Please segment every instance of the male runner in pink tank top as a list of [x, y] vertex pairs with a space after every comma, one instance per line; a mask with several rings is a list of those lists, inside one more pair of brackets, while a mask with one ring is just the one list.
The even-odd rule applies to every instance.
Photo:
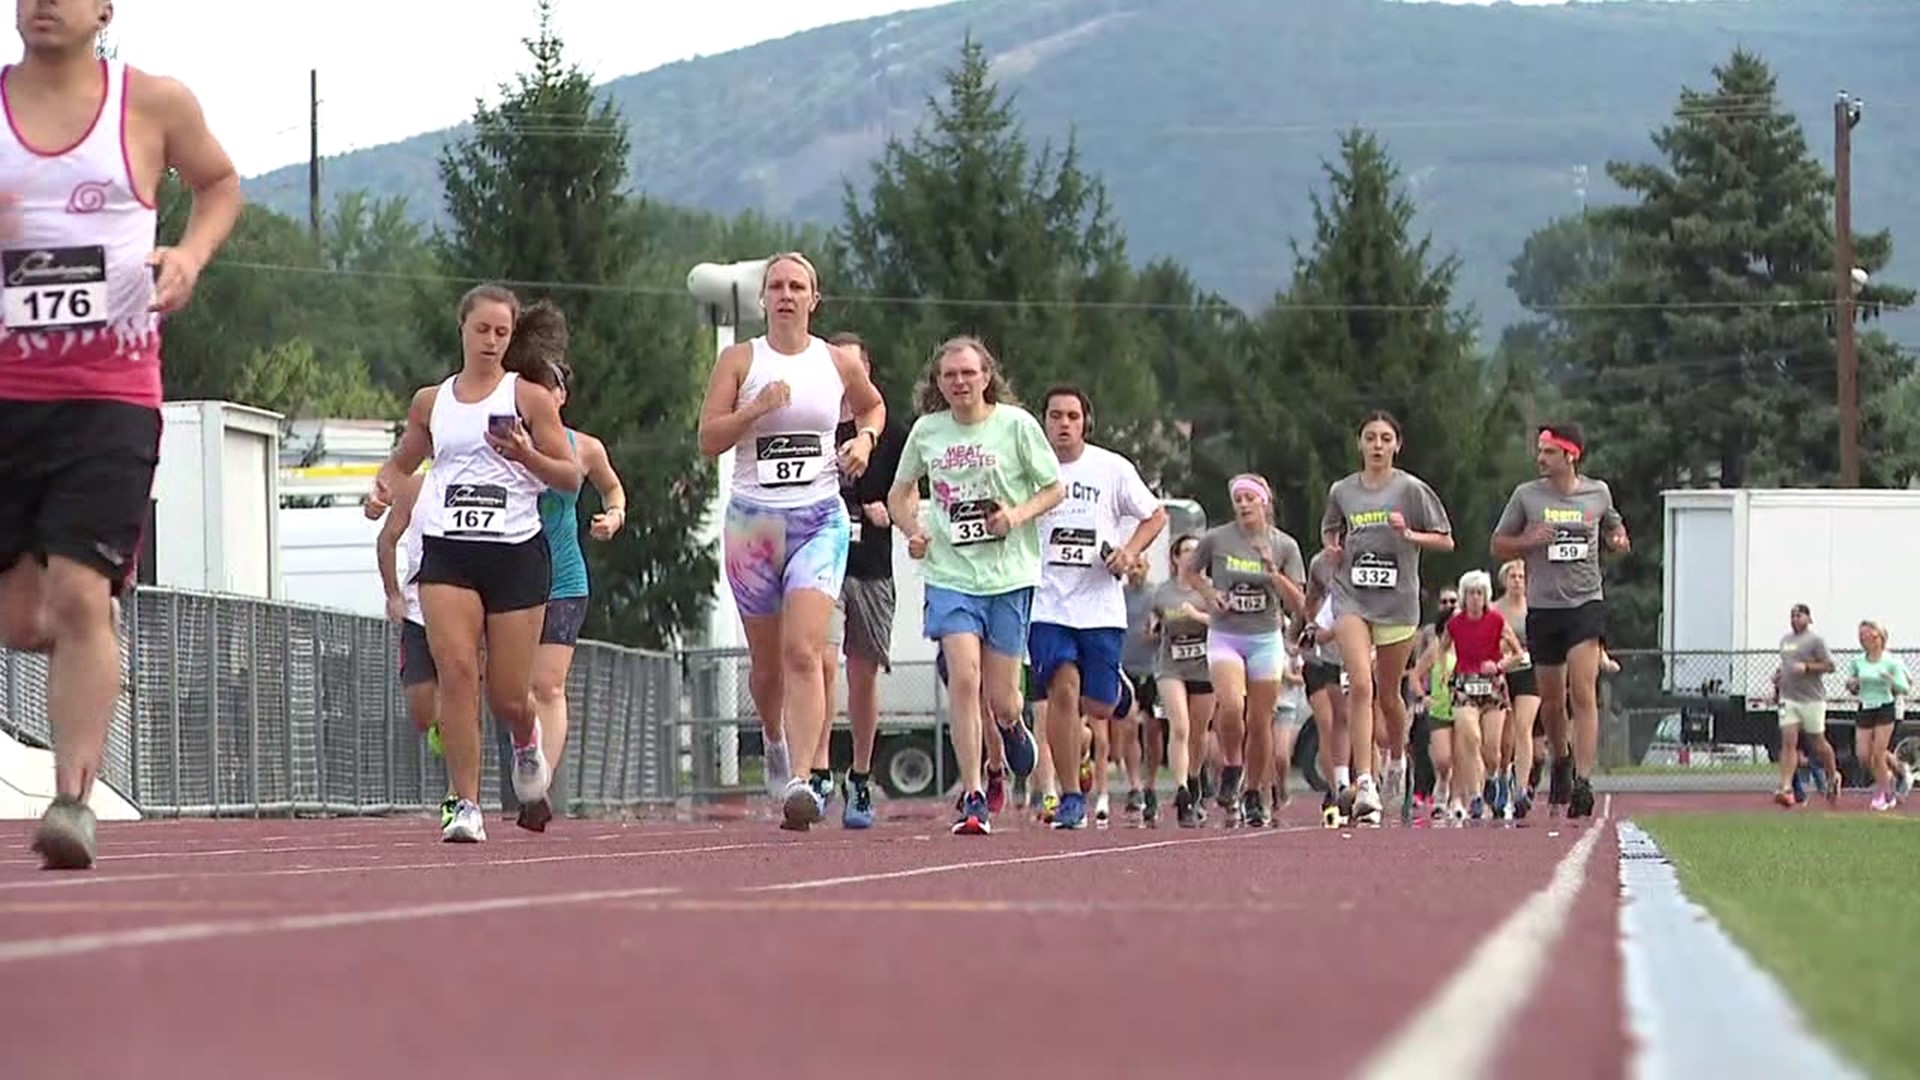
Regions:
[[[0, 70], [6, 129], [0, 132], [0, 476], [0, 643], [49, 654], [48, 716], [55, 743], [56, 793], [32, 844], [48, 868], [88, 868], [94, 861], [94, 816], [88, 804], [121, 680], [114, 600], [132, 581], [138, 562], [161, 435], [161, 320], [187, 303], [200, 272], [229, 234], [242, 207], [237, 174], [225, 151], [209, 132], [196, 97], [182, 84], [97, 57], [97, 36], [113, 19], [112, 0], [17, 0], [16, 24], [25, 49], [22, 61]], [[179, 245], [155, 250], [156, 200], [161, 177], [173, 168], [193, 194], [192, 214]]]

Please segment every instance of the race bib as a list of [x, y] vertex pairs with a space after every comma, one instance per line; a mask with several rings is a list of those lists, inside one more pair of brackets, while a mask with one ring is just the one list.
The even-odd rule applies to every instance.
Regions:
[[1555, 529], [1555, 534], [1547, 549], [1547, 560], [1551, 563], [1573, 563], [1587, 560], [1591, 550], [1591, 542], [1583, 531], [1564, 528]]
[[106, 264], [103, 246], [5, 250], [0, 253], [0, 299], [4, 305], [4, 322], [9, 332], [95, 330], [107, 324]]
[[816, 480], [826, 467], [829, 457], [822, 437], [816, 433], [795, 433], [763, 436], [756, 439], [756, 471], [759, 484], [765, 487], [804, 486]]
[[504, 534], [507, 500], [506, 488], [498, 485], [454, 484], [445, 489], [444, 506], [446, 514], [445, 537], [498, 537]]
[[1269, 598], [1267, 592], [1258, 585], [1243, 582], [1232, 585], [1227, 595], [1227, 610], [1234, 613], [1245, 614], [1256, 614], [1267, 611], [1269, 606]]
[[1206, 654], [1206, 634], [1184, 635], [1172, 637], [1169, 643], [1169, 658], [1175, 662], [1203, 660]]
[[1048, 540], [1046, 561], [1050, 565], [1075, 568], [1092, 568], [1096, 561], [1096, 536], [1094, 528], [1057, 527], [1052, 530]]
[[1370, 589], [1392, 589], [1398, 586], [1398, 569], [1396, 560], [1392, 556], [1375, 553], [1357, 553], [1350, 571], [1350, 579], [1354, 587]]
[[990, 513], [997, 508], [997, 503], [990, 499], [957, 501], [949, 508], [949, 543], [955, 547], [1002, 540], [987, 529], [987, 519]]
[[1474, 675], [1463, 677], [1461, 685], [1462, 696], [1469, 698], [1488, 698], [1494, 696], [1494, 689], [1492, 680], [1484, 675]]

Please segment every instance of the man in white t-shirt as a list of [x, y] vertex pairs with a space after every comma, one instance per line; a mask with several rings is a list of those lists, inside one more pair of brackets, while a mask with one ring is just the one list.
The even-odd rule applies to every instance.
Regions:
[[[1041, 581], [1033, 599], [1028, 644], [1033, 696], [1046, 700], [1046, 735], [1062, 796], [1052, 822], [1056, 828], [1082, 828], [1086, 820], [1085, 798], [1078, 789], [1082, 714], [1095, 725], [1097, 747], [1108, 743], [1103, 731], [1121, 698], [1121, 656], [1128, 624], [1122, 576], [1165, 526], [1167, 515], [1132, 463], [1119, 454], [1085, 442], [1092, 411], [1085, 393], [1064, 385], [1046, 392], [1043, 423], [1057, 458], [1065, 498], [1039, 520], [1042, 561]], [[1139, 522], [1123, 540], [1120, 532], [1128, 519]]]

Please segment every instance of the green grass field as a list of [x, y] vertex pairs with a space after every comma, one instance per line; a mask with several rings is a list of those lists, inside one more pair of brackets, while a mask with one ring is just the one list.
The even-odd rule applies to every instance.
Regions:
[[1914, 973], [1920, 962], [1920, 820], [1899, 815], [1770, 814], [1673, 814], [1636, 818], [1674, 863], [1687, 896], [1706, 907], [1729, 933], [1762, 967], [1775, 976], [1809, 1020], [1839, 1051], [1877, 1077], [1920, 1077], [1920, 1020], [1916, 1020]]

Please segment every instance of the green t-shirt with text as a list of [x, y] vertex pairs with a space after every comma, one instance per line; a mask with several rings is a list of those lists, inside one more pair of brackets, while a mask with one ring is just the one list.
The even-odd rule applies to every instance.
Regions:
[[1011, 510], [1060, 478], [1059, 463], [1039, 423], [1028, 411], [1001, 403], [984, 420], [963, 425], [947, 410], [919, 417], [910, 431], [894, 478], [897, 485], [928, 478], [931, 500], [922, 517], [931, 543], [920, 570], [926, 584], [973, 596], [991, 596], [1039, 585], [1041, 554], [1037, 520], [1027, 521], [1000, 538], [986, 528], [987, 517], [995, 505]]

